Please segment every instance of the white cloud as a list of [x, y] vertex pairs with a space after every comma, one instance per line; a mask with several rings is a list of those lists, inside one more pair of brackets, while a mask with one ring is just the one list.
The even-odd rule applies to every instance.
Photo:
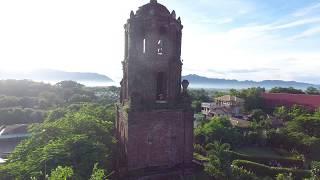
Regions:
[[318, 23], [320, 22], [320, 17], [311, 17], [313, 18], [308, 18], [297, 20], [291, 22], [285, 23], [279, 25], [275, 25], [272, 29], [274, 30], [279, 29], [291, 28], [304, 25]]
[[298, 17], [302, 16], [306, 16], [307, 15], [315, 12], [319, 12], [320, 8], [320, 3], [317, 3], [313, 4], [309, 6], [302, 8], [293, 13], [294, 16]]
[[289, 39], [291, 40], [297, 40], [302, 38], [306, 38], [319, 34], [320, 36], [320, 26], [316, 26], [318, 27], [314, 27], [306, 30], [301, 33], [294, 36]]

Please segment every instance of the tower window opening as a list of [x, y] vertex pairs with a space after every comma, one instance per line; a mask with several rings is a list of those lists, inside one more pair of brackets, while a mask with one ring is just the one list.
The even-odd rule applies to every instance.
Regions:
[[157, 54], [159, 55], [163, 55], [164, 54], [163, 49], [163, 40], [158, 40], [157, 43]]
[[165, 102], [166, 98], [166, 78], [164, 72], [158, 72], [157, 77], [157, 94], [156, 99], [157, 101], [161, 101]]
[[143, 42], [143, 52], [145, 55], [146, 51], [146, 39], [144, 37]]

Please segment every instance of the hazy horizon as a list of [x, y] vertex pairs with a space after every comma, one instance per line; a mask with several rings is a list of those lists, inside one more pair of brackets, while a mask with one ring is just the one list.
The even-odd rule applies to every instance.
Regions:
[[[196, 74], [212, 78], [218, 78], [244, 80], [278, 80], [295, 81], [320, 84], [320, 75], [318, 71], [320, 64], [320, 0], [294, 0], [290, 1], [278, 0], [263, 1], [253, 0], [201, 0], [197, 1], [157, 0], [171, 11], [175, 9], [177, 16], [181, 16], [183, 27], [182, 57], [184, 61], [183, 74]], [[115, 1], [97, 1], [67, 0], [47, 1], [35, 0], [25, 1], [20, 0], [16, 1], [0, 1], [0, 55], [1, 71], [27, 72], [36, 69], [54, 69], [73, 72], [94, 72], [106, 75], [117, 81], [122, 77], [121, 63], [123, 59], [124, 39], [123, 25], [129, 16], [131, 10], [136, 11], [139, 6], [149, 2], [149, 0]]]

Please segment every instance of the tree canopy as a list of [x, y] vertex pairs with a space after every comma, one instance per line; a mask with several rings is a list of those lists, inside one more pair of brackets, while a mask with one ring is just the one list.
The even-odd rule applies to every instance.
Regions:
[[0, 175], [3, 177], [8, 177], [16, 179], [30, 179], [31, 177], [42, 178], [47, 174], [59, 166], [65, 166], [73, 168], [73, 177], [76, 179], [89, 179], [90, 173], [97, 162], [103, 169], [110, 170], [111, 157], [112, 153], [112, 147], [116, 140], [112, 137], [113, 122], [113, 115], [109, 112], [107, 107], [99, 105], [89, 104], [85, 104], [80, 106], [78, 110], [66, 109], [66, 113], [62, 116], [59, 116], [48, 119], [43, 123], [34, 125], [29, 129], [32, 136], [21, 143], [9, 157], [5, 165], [0, 167]]

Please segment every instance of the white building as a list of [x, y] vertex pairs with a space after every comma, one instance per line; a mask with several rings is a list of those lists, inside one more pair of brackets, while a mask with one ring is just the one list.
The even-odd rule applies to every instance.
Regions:
[[230, 116], [228, 117], [240, 116], [243, 108], [244, 100], [235, 96], [226, 95], [217, 98], [216, 97], [213, 103], [207, 103], [205, 102], [201, 104], [202, 110], [202, 114], [203, 114], [209, 117], [220, 116]]

